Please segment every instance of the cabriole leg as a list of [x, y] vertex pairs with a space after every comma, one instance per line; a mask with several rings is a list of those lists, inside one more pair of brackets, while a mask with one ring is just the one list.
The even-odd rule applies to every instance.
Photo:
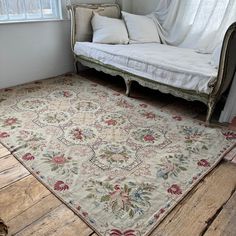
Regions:
[[126, 88], [126, 96], [128, 96], [129, 98], [130, 94], [130, 93], [132, 81], [128, 80], [125, 80]]
[[75, 70], [78, 75], [79, 72], [78, 65], [78, 61], [76, 60], [75, 59], [74, 64]]
[[216, 103], [214, 99], [210, 99], [208, 103], [208, 109], [206, 119], [206, 124], [209, 125], [214, 111]]

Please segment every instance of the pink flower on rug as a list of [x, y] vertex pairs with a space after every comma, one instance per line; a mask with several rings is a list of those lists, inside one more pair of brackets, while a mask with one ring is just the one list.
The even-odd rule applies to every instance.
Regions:
[[6, 123], [4, 124], [10, 126], [16, 123], [17, 122], [17, 118], [10, 118], [6, 119], [4, 123]]
[[178, 115], [174, 116], [173, 115], [173, 119], [177, 120], [178, 121], [182, 121], [182, 117], [180, 116], [176, 116]]
[[132, 105], [125, 100], [123, 99], [120, 100], [120, 102], [119, 100], [117, 105], [121, 107], [130, 109], [133, 108], [133, 105]]
[[155, 141], [155, 137], [151, 135], [145, 135], [144, 138], [145, 141], [150, 142], [154, 142]]
[[139, 104], [140, 107], [147, 108], [149, 106], [146, 104]]
[[120, 190], [121, 189], [119, 185], [115, 185], [114, 188], [116, 190]]
[[227, 132], [223, 133], [223, 134], [227, 140], [229, 140], [236, 139], [236, 133], [232, 132]]
[[78, 128], [73, 131], [73, 136], [77, 139], [82, 140], [83, 138], [83, 134], [81, 129]]
[[66, 161], [66, 157], [65, 159], [64, 155], [60, 155], [62, 156], [56, 156], [52, 158], [52, 162], [56, 164], [64, 164]]
[[110, 236], [136, 236], [136, 234], [134, 230], [127, 230], [123, 232], [117, 229], [112, 229], [110, 232]]
[[118, 205], [116, 206], [121, 208], [119, 209], [124, 209], [125, 207], [130, 205], [130, 199], [128, 189], [122, 189], [119, 185], [115, 185], [114, 188], [115, 191], [109, 193], [110, 198], [112, 206], [115, 203]]
[[148, 112], [143, 115], [148, 119], [155, 119], [156, 115], [155, 114], [151, 112]]
[[23, 160], [28, 161], [34, 160], [36, 158], [30, 153], [26, 153], [22, 158]]
[[170, 188], [168, 188], [167, 192], [171, 194], [177, 195], [181, 195], [182, 194], [182, 190], [181, 189], [177, 184], [173, 184]]
[[88, 213], [86, 212], [82, 212], [82, 214], [84, 217], [88, 217]]
[[112, 125], [113, 126], [117, 125], [117, 121], [113, 119], [111, 119], [104, 122], [106, 123], [106, 124], [110, 126]]
[[69, 186], [62, 181], [57, 181], [54, 185], [54, 190], [59, 191], [64, 191], [69, 189]]
[[0, 132], [0, 138], [6, 138], [10, 136], [7, 132]]
[[209, 167], [210, 165], [210, 163], [206, 160], [204, 159], [200, 159], [202, 160], [198, 161], [197, 165], [198, 163], [198, 166], [206, 167]]
[[156, 220], [159, 219], [160, 215], [164, 213], [165, 211], [165, 209], [161, 208], [158, 213], [154, 215], [154, 217]]
[[70, 92], [66, 91], [63, 91], [63, 96], [66, 97], [70, 97], [71, 96]]

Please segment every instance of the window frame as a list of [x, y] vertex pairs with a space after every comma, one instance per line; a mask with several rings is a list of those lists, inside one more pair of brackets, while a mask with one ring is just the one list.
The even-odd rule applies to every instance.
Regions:
[[4, 0], [5, 4], [7, 8], [7, 19], [1, 20], [0, 18], [0, 24], [20, 23], [35, 22], [40, 22], [55, 21], [59, 21], [63, 20], [63, 18], [62, 5], [61, 0], [52, 0], [54, 1], [56, 6], [56, 10], [55, 14], [51, 17], [44, 16], [43, 13], [42, 2], [43, 1], [39, 0], [40, 6], [41, 16], [37, 18], [31, 17], [33, 18], [28, 17], [26, 7], [26, 0], [23, 0], [24, 10], [23, 14], [26, 16], [24, 18], [14, 19], [10, 19], [9, 14], [9, 9], [8, 5], [9, 3], [8, 1], [10, 0]]

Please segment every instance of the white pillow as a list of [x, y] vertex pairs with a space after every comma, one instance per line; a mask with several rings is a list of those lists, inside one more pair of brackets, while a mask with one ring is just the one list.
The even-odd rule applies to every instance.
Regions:
[[218, 45], [214, 50], [211, 57], [211, 61], [210, 64], [216, 68], [220, 67], [219, 66], [220, 61], [220, 57], [222, 48], [222, 43]]
[[156, 25], [154, 21], [150, 17], [141, 15], [136, 15], [132, 14], [122, 11], [122, 15], [127, 27], [129, 35], [130, 41], [130, 43], [160, 43], [160, 40]]
[[128, 34], [124, 21], [120, 19], [111, 18], [107, 17], [98, 15], [100, 14], [94, 13], [94, 15], [91, 22], [93, 30], [93, 38], [92, 42], [96, 43], [111, 44], [128, 44], [129, 41]]

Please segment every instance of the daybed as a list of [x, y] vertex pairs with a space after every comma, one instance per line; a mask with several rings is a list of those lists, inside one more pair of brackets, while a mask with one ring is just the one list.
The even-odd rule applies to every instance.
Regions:
[[126, 84], [126, 95], [130, 96], [130, 88], [132, 81], [136, 81], [143, 86], [158, 90], [164, 93], [169, 93], [175, 96], [183, 98], [190, 101], [197, 100], [205, 103], [208, 107], [206, 122], [209, 123], [215, 106], [217, 102], [229, 86], [236, 70], [236, 23], [232, 24], [229, 28], [225, 36], [222, 48], [219, 68], [217, 69], [209, 64], [211, 54], [201, 54], [191, 49], [174, 47], [162, 44], [154, 43], [139, 44], [117, 45], [102, 44], [92, 43], [92, 35], [91, 20], [94, 10], [101, 15], [116, 18], [120, 18], [121, 14], [119, 6], [115, 4], [79, 4], [67, 6], [71, 16], [71, 44], [75, 59], [76, 69], [78, 62], [84, 65], [109, 74], [123, 77]]

